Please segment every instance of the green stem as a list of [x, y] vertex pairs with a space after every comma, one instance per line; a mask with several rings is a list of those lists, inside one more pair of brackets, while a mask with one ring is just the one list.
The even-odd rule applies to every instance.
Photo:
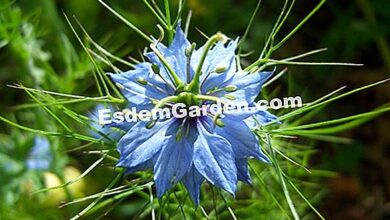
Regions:
[[100, 3], [112, 13], [121, 20], [128, 26], [135, 31], [142, 37], [146, 40], [150, 42], [153, 42], [153, 40], [138, 28], [133, 24], [126, 19], [121, 15], [109, 6], [102, 0], [99, 0]]
[[382, 58], [388, 70], [389, 72], [390, 70], [390, 47], [388, 42], [385, 37], [383, 32], [377, 31], [381, 29], [379, 29], [376, 17], [375, 18], [375, 13], [369, 1], [365, 0], [356, 0], [357, 4], [362, 12], [365, 18], [375, 29], [375, 40], [378, 47], [382, 55]]
[[272, 51], [274, 51], [281, 47], [284, 43], [300, 29], [306, 22], [307, 21], [319, 10], [326, 1], [327, 0], [321, 0], [313, 10], [297, 25], [289, 34], [285, 37], [276, 45], [272, 47]]
[[168, 38], [169, 44], [172, 42], [173, 38], [173, 31], [171, 21], [170, 9], [169, 4], [169, 0], [164, 0], [165, 11], [167, 24], [168, 28]]
[[88, 216], [111, 204], [116, 201], [127, 197], [135, 193], [136, 192], [141, 191], [152, 186], [154, 182], [150, 182], [143, 185], [135, 187], [132, 189], [128, 191], [112, 197], [103, 201], [95, 206], [88, 212], [84, 215], [87, 216]]
[[143, 0], [144, 3], [148, 8], [154, 15], [164, 27], [167, 31], [169, 29], [167, 24], [163, 17], [161, 17], [158, 13], [152, 6], [148, 1], [149, 0]]

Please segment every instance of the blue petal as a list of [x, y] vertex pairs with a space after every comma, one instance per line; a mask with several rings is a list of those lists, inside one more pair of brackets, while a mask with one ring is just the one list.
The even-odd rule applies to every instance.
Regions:
[[49, 169], [50, 165], [50, 161], [46, 160], [38, 159], [31, 159], [31, 158], [26, 161], [26, 166], [31, 170], [45, 170]]
[[50, 144], [47, 138], [36, 136], [34, 139], [34, 145], [33, 145], [28, 158], [26, 161], [26, 165], [28, 169], [35, 170], [42, 170], [49, 169], [51, 161], [52, 161], [52, 154], [50, 150]]
[[258, 95], [260, 93], [262, 84], [274, 73], [272, 72], [263, 72], [250, 74], [243, 72], [238, 72], [232, 76], [229, 80], [218, 85], [218, 88], [223, 88], [229, 85], [233, 85], [237, 86], [237, 90], [234, 92], [227, 92], [224, 90], [219, 91], [212, 94], [214, 96], [221, 97], [226, 101], [231, 101], [223, 97], [224, 95], [228, 94], [235, 97], [235, 102], [242, 102], [253, 103], [255, 99]]
[[[237, 67], [235, 57], [235, 50], [237, 46], [238, 39], [234, 41], [230, 41], [226, 47], [224, 45], [222, 42], [218, 42], [208, 53], [206, 57], [205, 61], [202, 67], [201, 81], [204, 81], [201, 89], [202, 93], [206, 93], [209, 90], [217, 87], [231, 78], [237, 71]], [[200, 58], [204, 50], [204, 46], [194, 53], [192, 65], [195, 70], [199, 64]], [[222, 73], [215, 73], [216, 68], [220, 67], [226, 68], [226, 71]]]
[[131, 174], [137, 172], [137, 171], [141, 171], [145, 170], [152, 169], [155, 163], [156, 159], [156, 155], [155, 154], [152, 158], [144, 162], [139, 164], [139, 165], [133, 167], [127, 168], [126, 169], [125, 175]]
[[157, 190], [157, 194], [159, 198], [168, 190], [181, 180], [185, 174], [188, 170], [192, 163], [193, 153], [193, 145], [196, 139], [196, 132], [193, 130], [191, 130], [189, 136], [181, 138], [180, 140], [176, 140], [176, 135], [172, 135], [170, 139], [163, 148], [158, 158], [154, 167], [154, 176]]
[[122, 137], [119, 142], [117, 148], [121, 156], [117, 166], [120, 166], [128, 168], [132, 168], [137, 166], [149, 160], [160, 151], [163, 146], [166, 145], [167, 140], [170, 138], [165, 135], [167, 131], [174, 121], [172, 119], [162, 122], [157, 122], [155, 126], [149, 129], [145, 127], [146, 123], [144, 122], [139, 122], [130, 129], [127, 134]]
[[277, 120], [277, 117], [274, 115], [265, 110], [259, 110], [259, 111], [252, 116], [253, 117], [247, 117], [249, 118], [245, 119], [245, 123], [252, 129], [252, 128], [256, 128], [262, 125], [263, 124], [276, 120]]
[[[184, 33], [179, 25], [177, 25], [176, 32], [175, 36], [171, 44], [168, 48], [160, 43], [157, 44], [157, 48], [159, 51], [168, 62], [174, 71], [183, 82], [187, 81], [186, 80], [187, 58], [185, 54], [186, 48], [190, 46], [190, 42], [186, 38]], [[162, 75], [168, 79], [169, 79], [169, 74], [155, 53], [153, 51], [144, 54], [150, 61], [158, 66]], [[193, 70], [191, 69], [190, 73], [191, 79], [193, 74]]]
[[36, 136], [34, 139], [34, 144], [32, 149], [30, 153], [31, 155], [31, 156], [35, 157], [51, 155], [50, 150], [50, 144], [47, 138], [42, 137], [40, 136]]
[[238, 180], [242, 181], [249, 184], [253, 184], [252, 183], [248, 167], [248, 160], [245, 158], [241, 158], [243, 159], [236, 159], [237, 173]]
[[206, 130], [200, 121], [197, 125], [199, 133], [198, 138], [194, 144], [194, 157], [193, 161], [196, 168], [209, 182], [225, 190], [234, 195], [236, 189], [237, 179], [237, 170], [234, 161], [234, 155], [231, 146], [227, 140], [219, 135], [213, 134]]
[[234, 152], [235, 158], [241, 158], [254, 157], [264, 162], [269, 162], [269, 159], [261, 151], [258, 138], [255, 136], [251, 130], [242, 119], [226, 114], [221, 119], [224, 124], [223, 128], [217, 126], [215, 129], [215, 133], [223, 137], [228, 140], [231, 145]]
[[187, 189], [189, 194], [193, 200], [196, 206], [200, 205], [199, 204], [199, 199], [201, 184], [203, 183], [204, 179], [202, 175], [196, 169], [193, 164], [192, 166], [182, 180], [183, 183]]
[[[173, 94], [173, 89], [168, 86], [165, 82], [160, 79], [158, 75], [152, 72], [150, 63], [140, 63], [142, 64], [137, 64], [134, 70], [130, 70], [119, 74], [108, 74], [116, 84], [117, 83], [121, 84], [125, 88], [121, 88], [121, 91], [128, 101], [132, 104], [136, 106], [141, 106], [150, 104], [153, 98], [159, 100], [169, 95]], [[141, 79], [147, 81], [148, 85], [143, 85], [138, 82]]]

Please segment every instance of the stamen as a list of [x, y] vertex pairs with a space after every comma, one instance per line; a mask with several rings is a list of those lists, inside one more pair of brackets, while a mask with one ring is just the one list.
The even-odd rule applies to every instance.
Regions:
[[150, 129], [154, 127], [157, 121], [158, 120], [152, 120], [148, 122], [147, 122], [145, 127], [148, 129]]
[[[174, 90], [176, 89], [174, 85], [169, 82], [162, 76], [161, 76], [159, 67], [155, 64], [152, 64], [152, 68], [151, 66], [153, 73], [154, 73], [158, 76], [168, 85]], [[171, 77], [170, 80], [172, 80]]]
[[210, 38], [209, 39], [206, 43], [205, 48], [202, 55], [201, 56], [199, 63], [195, 72], [194, 77], [192, 81], [188, 86], [188, 91], [190, 91], [196, 94], [199, 94], [200, 90], [200, 77], [203, 65], [206, 58], [207, 54], [211, 48], [214, 44], [215, 43], [219, 41], [223, 41], [226, 40], [226, 36], [221, 33], [217, 33]]
[[224, 128], [224, 123], [222, 121], [220, 117], [220, 114], [218, 114], [214, 116], [213, 119], [213, 123], [218, 126], [222, 128], [223, 126]]
[[195, 42], [194, 44], [193, 42], [190, 46], [185, 49], [185, 54], [187, 58], [186, 71], [186, 82], [189, 83], [191, 79], [190, 75], [191, 67], [191, 60], [192, 54], [196, 46]]
[[233, 92], [237, 91], [238, 87], [237, 89], [237, 86], [233, 85], [229, 85], [227, 86], [223, 89], [227, 92]]
[[224, 124], [220, 118], [219, 118], [215, 120], [215, 124], [218, 126], [222, 128], [223, 126], [224, 128]]
[[115, 83], [116, 86], [121, 90], [125, 89], [125, 88], [122, 84], [118, 83]]
[[160, 75], [160, 70], [158, 66], [156, 64], [152, 64], [152, 70], [155, 74]]
[[183, 135], [185, 132], [183, 129], [183, 128], [185, 125], [186, 119], [184, 119], [181, 124], [178, 130], [177, 129], [176, 135], [175, 137], [176, 141], [180, 141], [182, 139]]
[[140, 84], [142, 85], [146, 85], [149, 83], [145, 80], [147, 79], [142, 78], [138, 78], [136, 81]]
[[150, 47], [152, 50], [157, 56], [165, 67], [166, 69], [167, 67], [168, 72], [171, 76], [173, 78], [174, 84], [178, 87], [183, 86], [183, 82], [181, 80], [177, 75], [169, 64], [167, 60], [164, 57], [158, 50], [156, 47], [156, 45], [152, 43], [150, 46]]
[[224, 96], [224, 97], [230, 100], [236, 100], [236, 97], [232, 95], [227, 94], [225, 95]]
[[216, 67], [215, 71], [214, 72], [218, 74], [226, 72], [227, 68], [227, 67], [222, 66], [220, 67]]

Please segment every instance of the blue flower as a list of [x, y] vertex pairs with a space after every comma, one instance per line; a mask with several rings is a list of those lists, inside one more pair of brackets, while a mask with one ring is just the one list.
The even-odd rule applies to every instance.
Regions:
[[26, 165], [28, 169], [33, 170], [46, 170], [50, 168], [50, 165], [52, 161], [52, 154], [50, 150], [50, 146], [49, 142], [45, 137], [37, 136], [34, 139], [34, 144], [30, 152], [27, 160], [26, 161]]
[[[262, 153], [258, 138], [250, 129], [255, 126], [254, 121], [261, 123], [276, 119], [273, 115], [265, 111], [241, 112], [237, 110], [215, 115], [210, 113], [206, 116], [163, 119], [147, 122], [140, 121], [133, 125], [119, 141], [117, 148], [120, 154], [120, 159], [117, 166], [126, 168], [128, 174], [142, 170], [153, 169], [158, 198], [180, 181], [184, 184], [195, 203], [199, 204], [199, 195], [201, 184], [206, 180], [212, 184], [234, 195], [238, 180], [251, 184], [247, 161], [250, 157], [265, 162], [269, 162], [268, 158]], [[184, 103], [187, 107], [220, 101], [225, 102], [233, 100], [242, 103], [252, 104], [260, 92], [262, 84], [271, 76], [272, 72], [261, 72], [250, 74], [240, 70], [235, 58], [236, 54], [237, 40], [226, 42], [226, 38], [220, 33], [215, 35], [208, 40], [204, 46], [196, 50], [194, 45], [187, 40], [182, 30], [178, 27], [173, 41], [169, 48], [158, 42], [152, 43], [150, 52], [144, 53], [150, 62], [144, 62], [136, 65], [134, 69], [118, 74], [109, 74], [132, 107], [149, 110], [177, 103]], [[258, 120], [250, 119], [255, 116]], [[121, 123], [120, 127], [127, 127]]]

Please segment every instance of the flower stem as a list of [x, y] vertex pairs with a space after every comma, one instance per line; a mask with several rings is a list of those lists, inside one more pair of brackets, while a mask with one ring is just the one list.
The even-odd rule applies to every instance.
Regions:
[[173, 28], [171, 22], [171, 17], [170, 13], [169, 0], [164, 0], [165, 11], [167, 24], [168, 28], [168, 38], [169, 44], [172, 42], [173, 38]]

